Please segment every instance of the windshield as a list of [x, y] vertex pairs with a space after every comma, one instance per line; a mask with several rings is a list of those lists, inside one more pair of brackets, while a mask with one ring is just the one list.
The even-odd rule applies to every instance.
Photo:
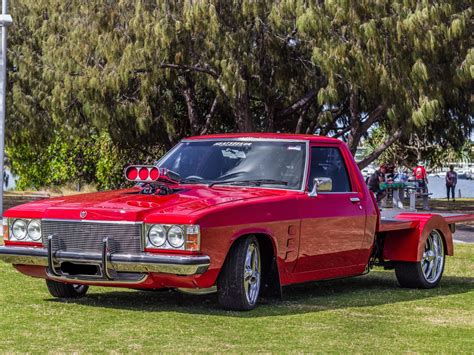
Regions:
[[306, 154], [305, 143], [288, 141], [254, 141], [232, 140], [214, 140], [210, 141], [182, 141], [178, 146], [163, 157], [157, 165], [161, 168], [166, 168], [178, 174], [182, 183], [207, 183], [211, 184], [220, 183], [246, 185], [251, 185], [256, 183], [260, 186], [298, 190], [302, 188], [303, 177]]

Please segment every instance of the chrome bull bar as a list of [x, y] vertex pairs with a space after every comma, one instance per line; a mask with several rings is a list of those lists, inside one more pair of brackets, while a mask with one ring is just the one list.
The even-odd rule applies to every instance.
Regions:
[[[94, 283], [140, 283], [151, 273], [160, 273], [178, 275], [198, 275], [206, 272], [210, 264], [210, 258], [206, 255], [186, 255], [143, 253], [136, 254], [114, 253], [109, 238], [102, 239], [102, 249], [100, 253], [58, 250], [53, 247], [56, 236], [52, 235], [48, 237], [47, 248], [12, 246], [0, 246], [0, 260], [16, 265], [44, 266], [48, 277], [52, 279], [72, 281], [81, 281]], [[74, 264], [96, 266], [99, 271], [97, 275], [71, 275], [64, 273], [61, 269], [61, 265], [66, 262]]]

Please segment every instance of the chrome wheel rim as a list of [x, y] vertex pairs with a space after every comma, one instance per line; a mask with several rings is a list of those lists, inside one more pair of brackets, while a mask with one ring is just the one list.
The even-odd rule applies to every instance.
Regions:
[[259, 293], [261, 277], [261, 268], [259, 248], [258, 248], [257, 244], [252, 242], [248, 246], [246, 254], [244, 270], [244, 285], [246, 297], [249, 304], [254, 305], [257, 301]]
[[425, 280], [430, 283], [433, 283], [437, 281], [441, 275], [444, 263], [444, 247], [442, 238], [438, 231], [432, 231], [429, 235], [425, 244], [425, 248], [423, 254], [421, 262], [421, 267]]

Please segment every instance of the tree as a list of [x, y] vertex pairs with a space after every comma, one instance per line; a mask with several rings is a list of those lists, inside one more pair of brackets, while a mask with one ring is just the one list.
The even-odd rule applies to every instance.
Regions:
[[[395, 142], [382, 153], [377, 159], [379, 163], [385, 163], [394, 164], [397, 166], [412, 167], [416, 166], [419, 162], [425, 163], [430, 167], [434, 168], [444, 166], [450, 162], [461, 161], [467, 162], [472, 161], [471, 152], [472, 142], [467, 140], [461, 148], [444, 148], [438, 144], [434, 144], [428, 139], [426, 135], [419, 136], [413, 133], [408, 141], [399, 141]], [[371, 155], [381, 144], [390, 139], [390, 135], [384, 130], [379, 128], [372, 131], [369, 139], [364, 144], [368, 149], [368, 155]]]
[[[7, 143], [13, 157], [25, 157], [24, 164], [32, 163], [57, 141], [67, 144], [69, 152], [76, 152], [74, 147], [95, 137], [105, 137], [118, 163], [135, 162], [140, 158], [151, 161], [184, 136], [217, 132], [271, 131], [326, 134], [345, 139], [353, 153], [363, 136], [370, 136], [371, 128], [379, 127], [391, 135], [361, 166], [369, 163], [396, 141], [408, 142], [413, 134], [428, 136], [431, 143], [460, 147], [472, 126], [472, 67], [474, 60], [472, 45], [472, 9], [467, 1], [452, 0], [415, 2], [380, 0], [376, 1], [334, 0], [321, 1], [285, 0], [271, 2], [247, 0], [147, 1], [92, 0], [85, 2], [50, 0], [20, 0], [12, 3], [13, 24], [10, 58], [11, 63], [8, 132]], [[91, 176], [99, 174], [97, 159]], [[101, 176], [105, 176], [104, 169], [114, 164], [102, 164]]]
[[433, 1], [414, 2], [398, 1], [319, 1], [303, 9], [298, 19], [298, 29], [313, 45], [313, 61], [327, 77], [327, 85], [318, 92], [319, 104], [344, 114], [330, 115], [329, 120], [333, 122], [321, 131], [328, 132], [328, 128], [338, 135], [346, 135], [348, 145], [354, 154], [361, 138], [375, 124], [384, 128], [392, 136], [370, 158], [362, 162], [361, 167], [367, 165], [389, 146], [399, 139], [409, 139], [411, 132], [424, 132], [432, 143], [441, 143], [449, 140], [451, 144], [460, 145], [472, 127], [470, 112], [473, 73], [467, 73], [472, 61], [472, 6], [467, 2], [454, 0], [441, 2]]

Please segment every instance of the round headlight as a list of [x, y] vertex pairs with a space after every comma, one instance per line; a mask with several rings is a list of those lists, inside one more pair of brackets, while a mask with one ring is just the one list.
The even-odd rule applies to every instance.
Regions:
[[173, 226], [168, 230], [167, 237], [168, 241], [171, 246], [175, 248], [180, 248], [184, 244], [185, 238], [184, 232], [183, 229], [178, 226]]
[[12, 229], [12, 233], [14, 237], [18, 240], [24, 240], [27, 235], [27, 225], [26, 221], [21, 219], [18, 219], [13, 222]]
[[28, 225], [27, 230], [29, 238], [34, 241], [39, 241], [41, 238], [41, 224], [39, 220], [31, 220]]
[[151, 244], [156, 247], [160, 247], [161, 246], [165, 243], [166, 239], [166, 232], [163, 226], [159, 225], [154, 225], [149, 229], [148, 234], [148, 238]]

